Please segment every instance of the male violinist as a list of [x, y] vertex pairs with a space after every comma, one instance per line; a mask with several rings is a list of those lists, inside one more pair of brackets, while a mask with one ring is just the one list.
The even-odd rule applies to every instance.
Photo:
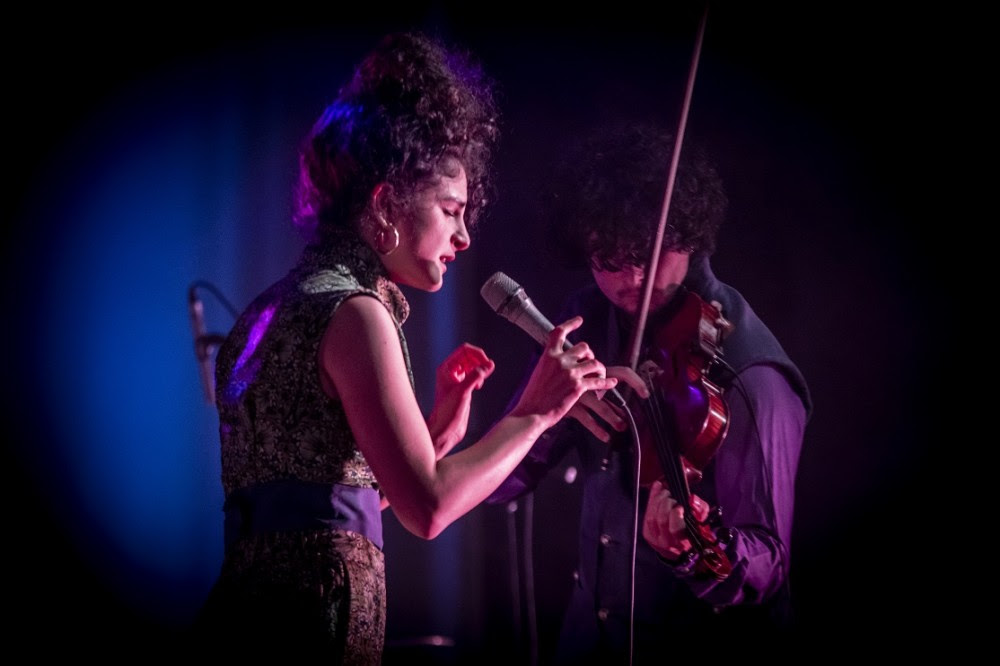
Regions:
[[[489, 500], [493, 503], [506, 502], [533, 490], [546, 473], [574, 448], [579, 456], [583, 485], [577, 572], [557, 650], [559, 663], [627, 663], [631, 648], [634, 663], [662, 662], [683, 646], [724, 655], [726, 639], [761, 641], [786, 637], [790, 607], [788, 576], [796, 469], [811, 404], [806, 382], [777, 340], [738, 292], [715, 277], [708, 261], [728, 202], [715, 168], [696, 147], [685, 146], [679, 166], [648, 312], [646, 332], [659, 323], [685, 289], [718, 306], [732, 327], [722, 344], [722, 363], [712, 364], [711, 379], [722, 388], [728, 415], [726, 435], [697, 483], [690, 485], [692, 514], [718, 538], [732, 571], [720, 579], [701, 568], [680, 506], [664, 482], [636, 488], [634, 446], [623, 411], [589, 394], [557, 425], [540, 438], [531, 452]], [[585, 322], [577, 333], [608, 366], [608, 373], [629, 385], [640, 400], [649, 396], [644, 380], [630, 369], [628, 348], [643, 295], [643, 278], [660, 217], [674, 137], [654, 126], [633, 126], [592, 135], [564, 171], [566, 186], [558, 190], [550, 225], [553, 246], [592, 272], [594, 283], [571, 295], [558, 321], [579, 313]], [[633, 524], [638, 520], [632, 622]], [[707, 527], [708, 507], [721, 508], [721, 521]]]

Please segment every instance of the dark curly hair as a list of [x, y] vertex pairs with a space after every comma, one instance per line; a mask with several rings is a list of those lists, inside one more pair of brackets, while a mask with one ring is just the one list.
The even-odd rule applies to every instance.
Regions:
[[395, 203], [404, 204], [414, 193], [445, 173], [455, 175], [455, 158], [464, 166], [468, 182], [466, 222], [471, 228], [486, 203], [491, 184], [490, 173], [492, 153], [499, 136], [499, 115], [495, 104], [494, 85], [468, 53], [448, 49], [438, 41], [420, 33], [388, 34], [360, 63], [353, 76], [315, 124], [301, 151], [299, 180], [296, 195], [295, 224], [310, 236], [322, 238], [328, 229], [357, 223], [374, 187], [382, 181], [391, 184]]
[[[674, 141], [672, 133], [650, 124], [605, 127], [584, 140], [557, 172], [554, 193], [550, 195], [548, 239], [551, 249], [570, 266], [615, 271], [631, 266], [644, 266], [648, 263], [663, 203]], [[712, 254], [717, 232], [729, 203], [716, 170], [700, 147], [684, 142], [664, 236], [663, 249]]]

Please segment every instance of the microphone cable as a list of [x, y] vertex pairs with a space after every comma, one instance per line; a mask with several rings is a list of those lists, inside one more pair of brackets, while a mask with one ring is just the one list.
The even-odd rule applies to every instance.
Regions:
[[630, 666], [634, 661], [635, 611], [635, 596], [637, 557], [639, 528], [641, 473], [641, 464], [642, 456], [637, 424], [631, 411], [626, 404], [621, 406], [627, 417], [629, 424], [629, 431], [632, 439], [635, 461], [633, 496], [633, 518], [629, 576], [629, 653], [628, 662]]
[[623, 408], [629, 421], [635, 455], [635, 474], [633, 496], [634, 509], [630, 563], [629, 588], [630, 592], [629, 603], [629, 665], [633, 664], [634, 654], [635, 622], [635, 597], [636, 571], [639, 519], [640, 480], [641, 472], [641, 449], [637, 425], [631, 411], [626, 404]]
[[195, 295], [198, 288], [203, 288], [211, 292], [226, 309], [235, 320], [239, 318], [239, 313], [231, 303], [222, 293], [220, 289], [210, 282], [205, 280], [195, 280], [189, 287], [189, 295]]

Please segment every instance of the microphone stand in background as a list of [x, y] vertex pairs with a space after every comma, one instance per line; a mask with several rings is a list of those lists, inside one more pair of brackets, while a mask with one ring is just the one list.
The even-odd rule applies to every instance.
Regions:
[[203, 287], [211, 290], [235, 318], [239, 315], [232, 306], [222, 295], [216, 287], [210, 283], [198, 280], [191, 284], [188, 291], [188, 311], [192, 328], [195, 356], [198, 363], [202, 388], [206, 404], [215, 405], [215, 387], [213, 355], [226, 338], [223, 334], [206, 332], [203, 303], [198, 295], [198, 288]]
[[[522, 631], [526, 631], [526, 644], [529, 666], [537, 666], [539, 662], [539, 645], [537, 611], [535, 595], [533, 534], [534, 530], [534, 492], [527, 494], [518, 500], [513, 500], [507, 504], [508, 538], [512, 602], [516, 635], [520, 640]], [[521, 552], [518, 554], [518, 540], [516, 526], [516, 514], [520, 505], [523, 510]], [[521, 617], [521, 593], [523, 587], [525, 618]], [[523, 584], [519, 577], [519, 558], [524, 573]]]

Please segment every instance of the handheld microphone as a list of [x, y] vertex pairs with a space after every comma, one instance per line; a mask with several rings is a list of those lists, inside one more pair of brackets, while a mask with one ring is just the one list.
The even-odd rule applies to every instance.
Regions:
[[[549, 334], [554, 328], [553, 324], [536, 308], [522, 287], [504, 273], [498, 271], [483, 284], [480, 292], [482, 297], [496, 313], [518, 326], [542, 345], [547, 344]], [[602, 399], [608, 399], [617, 406], [625, 408], [626, 402], [617, 390], [613, 388], [606, 391]], [[565, 340], [563, 349], [568, 349], [573, 345]]]
[[194, 347], [195, 355], [199, 365], [199, 370], [203, 392], [207, 403], [215, 405], [215, 387], [213, 371], [210, 361], [209, 345], [219, 336], [208, 336], [205, 327], [203, 302], [198, 298], [196, 291], [196, 285], [192, 285], [189, 289], [188, 299], [189, 313], [194, 340]]

